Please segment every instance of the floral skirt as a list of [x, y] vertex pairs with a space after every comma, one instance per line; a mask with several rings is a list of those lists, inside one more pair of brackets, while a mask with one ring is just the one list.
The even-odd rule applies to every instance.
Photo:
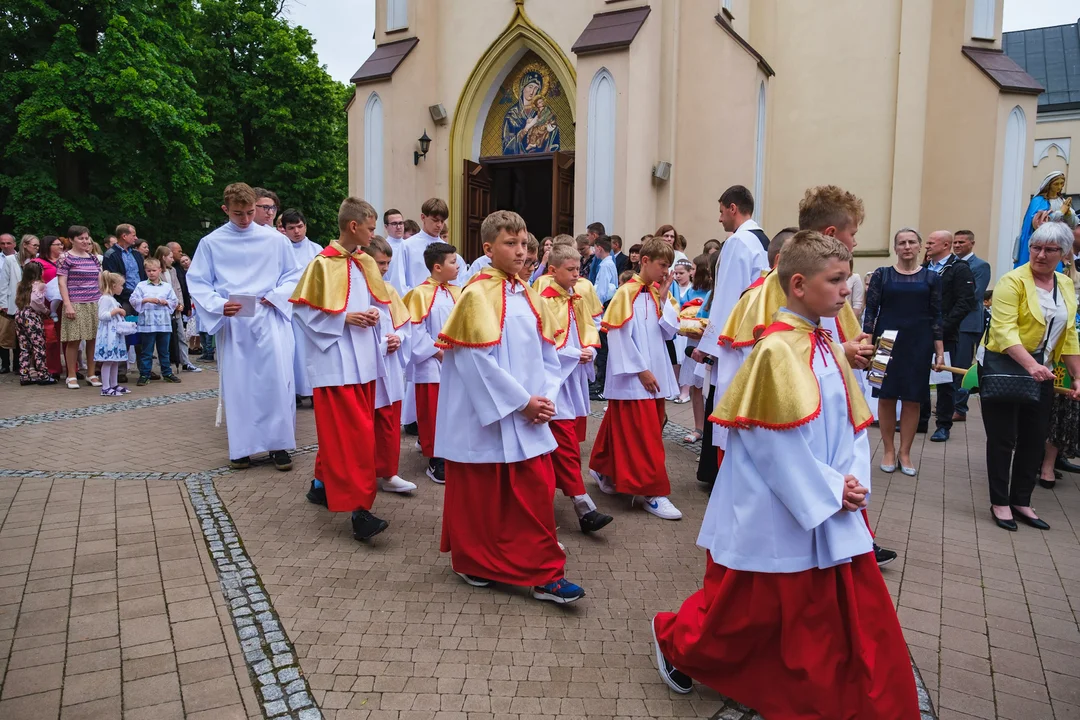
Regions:
[[73, 304], [76, 314], [75, 318], [64, 317], [60, 329], [60, 342], [66, 342], [81, 341], [85, 340], [90, 341], [95, 340], [98, 327], [98, 307], [97, 302], [91, 303], [77, 303]]
[[1048, 442], [1058, 448], [1060, 455], [1064, 457], [1075, 457], [1080, 455], [1080, 402], [1074, 401], [1064, 396], [1055, 394], [1051, 414]]

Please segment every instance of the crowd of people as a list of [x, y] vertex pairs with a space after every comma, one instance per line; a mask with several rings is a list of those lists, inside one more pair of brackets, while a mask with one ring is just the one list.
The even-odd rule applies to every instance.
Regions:
[[[861, 278], [851, 271], [863, 201], [837, 186], [810, 187], [798, 207], [798, 224], [770, 236], [753, 220], [754, 198], [743, 185], [720, 195], [720, 224], [729, 235], [690, 259], [687, 240], [668, 224], [629, 247], [598, 222], [581, 235], [534, 238], [516, 212], [496, 211], [480, 227], [483, 254], [468, 265], [447, 238], [448, 205], [438, 197], [425, 201], [415, 223], [394, 207], [381, 212], [357, 197], [340, 205], [337, 238], [321, 245], [310, 240], [302, 211], [281, 209], [276, 193], [237, 182], [224, 190], [225, 223], [203, 238], [190, 259], [175, 242], [151, 250], [130, 225], [119, 225], [102, 255], [84, 226], [70, 227], [68, 238], [24, 236], [15, 255], [11, 236], [1, 236], [0, 306], [16, 337], [7, 360], [24, 384], [52, 384], [66, 371], [66, 386], [76, 390], [83, 379], [106, 395], [125, 394], [124, 374], [135, 363], [141, 386], [152, 379], [155, 350], [162, 380], [176, 383], [196, 348], [219, 365], [218, 424], [226, 420], [230, 466], [240, 471], [265, 451], [279, 470], [291, 470], [297, 408], [311, 400], [319, 446], [306, 500], [349, 516], [353, 538], [367, 542], [390, 526], [371, 511], [380, 492], [410, 493], [418, 486], [398, 475], [402, 433], [415, 434], [431, 481], [444, 486], [441, 549], [465, 584], [526, 586], [537, 599], [563, 604], [582, 600], [586, 590], [567, 579], [553, 511], [557, 491], [570, 500], [584, 534], [611, 524], [585, 487], [587, 477], [601, 494], [622, 495], [658, 519], [680, 520], [664, 460], [665, 402], [692, 403], [695, 426], [683, 441], [702, 444], [696, 479], [712, 489], [698, 541], [708, 556], [703, 589], [652, 622], [658, 667], [666, 684], [683, 694], [699, 681], [772, 717], [788, 716], [794, 702], [822, 716], [918, 717], [917, 700], [902, 634], [879, 568], [897, 555], [875, 544], [866, 512], [870, 497], [869, 425], [879, 422], [884, 446], [881, 471], [917, 475], [910, 453], [914, 437], [930, 416], [930, 371], [979, 362], [992, 514], [999, 526], [1016, 531], [1016, 520], [1049, 530], [1030, 505], [1036, 479], [1051, 488], [1053, 467], [1077, 451], [1079, 388], [1054, 390], [1055, 379], [1080, 373], [1075, 276], [1080, 234], [1049, 214], [1034, 218], [1029, 260], [988, 288], [991, 267], [974, 254], [974, 233], [901, 229], [893, 239], [896, 262]], [[935, 441], [948, 442], [952, 424], [967, 419], [968, 394], [960, 380], [937, 384]], [[990, 389], [994, 358], [1008, 358], [1032, 384], [1027, 396]], [[580, 453], [592, 399], [607, 403], [590, 457]], [[892, 337], [889, 370], [873, 388], [866, 373], [886, 332]]]

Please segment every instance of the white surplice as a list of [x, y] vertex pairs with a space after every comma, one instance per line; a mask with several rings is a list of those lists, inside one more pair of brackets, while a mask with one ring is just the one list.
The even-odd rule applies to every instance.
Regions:
[[[302, 329], [295, 323], [295, 316], [292, 324], [295, 344], [293, 367], [294, 373], [294, 388], [297, 395], [308, 397], [312, 395], [312, 388], [307, 380], [305, 367], [304, 345], [302, 337]], [[301, 274], [307, 266], [324, 248], [305, 237], [302, 241], [291, 243]]]
[[[554, 420], [570, 420], [588, 416], [591, 411], [589, 385], [595, 378], [595, 364], [597, 348], [591, 348], [593, 355], [591, 360], [584, 364], [580, 362], [582, 347], [577, 326], [575, 303], [570, 303], [570, 309], [566, 343], [558, 351], [561, 365], [560, 372], [561, 384], [555, 401], [556, 409]], [[600, 323], [590, 318], [598, 327]]]
[[385, 367], [380, 346], [382, 340], [380, 323], [368, 328], [345, 324], [346, 314], [356, 312], [364, 312], [379, 303], [373, 303], [364, 276], [355, 263], [349, 261], [350, 284], [345, 312], [330, 313], [302, 304], [294, 304], [294, 318], [302, 329], [304, 336], [307, 379], [313, 388], [365, 384], [385, 375]]
[[[376, 395], [375, 404], [376, 410], [405, 399], [405, 366], [410, 355], [411, 337], [411, 323], [407, 321], [401, 328], [394, 328], [389, 305], [375, 303], [380, 312], [380, 335], [379, 352], [382, 356], [385, 368], [385, 375], [376, 378]], [[392, 334], [398, 336], [401, 342], [400, 347], [393, 353], [388, 353], [388, 337]]]
[[386, 241], [390, 245], [392, 252], [390, 264], [384, 280], [392, 285], [402, 298], [408, 291], [409, 287], [406, 281], [406, 262], [404, 254], [405, 239], [387, 236]]
[[405, 377], [410, 382], [416, 384], [440, 382], [441, 364], [435, 357], [439, 349], [435, 345], [438, 335], [454, 308], [455, 302], [449, 291], [439, 286], [435, 291], [432, 305], [427, 316], [420, 323], [412, 323], [412, 336]]
[[487, 267], [491, 266], [491, 258], [486, 255], [480, 255], [469, 267], [466, 276], [466, 282], [474, 277]]
[[711, 553], [714, 562], [734, 570], [785, 573], [835, 566], [872, 550], [872, 539], [861, 513], [842, 510], [846, 473], [855, 476], [863, 486], [870, 488], [870, 448], [865, 429], [855, 435], [849, 418], [848, 401], [843, 379], [833, 355], [820, 351], [814, 353], [813, 368], [821, 390], [821, 414], [806, 424], [786, 431], [758, 428], [730, 430], [724, 459], [704, 517], [697, 544]]
[[[301, 273], [291, 241], [273, 228], [253, 224], [242, 230], [231, 223], [225, 223], [200, 241], [187, 274], [188, 287], [203, 331], [215, 335], [222, 399], [226, 414], [230, 458], [236, 459], [260, 452], [295, 449], [295, 407], [293, 371], [294, 339], [291, 328], [292, 306], [289, 300]], [[253, 317], [223, 316], [223, 308], [230, 295], [249, 295], [265, 299], [271, 306], [256, 302]]]
[[[665, 299], [661, 301], [661, 313], [658, 318], [656, 304], [648, 290], [643, 289], [634, 301], [632, 318], [621, 327], [607, 330], [608, 352], [604, 394], [608, 400], [652, 400], [671, 397], [680, 392], [666, 347], [666, 341], [674, 337], [679, 327], [678, 313], [672, 304]], [[644, 370], [651, 370], [661, 388], [655, 394], [647, 391], [637, 375]]]
[[402, 242], [402, 253], [404, 264], [405, 281], [407, 286], [405, 292], [426, 280], [431, 274], [424, 261], [424, 252], [428, 245], [441, 241], [439, 237], [430, 236], [422, 230]]
[[520, 462], [555, 450], [557, 444], [547, 424], [534, 424], [521, 413], [534, 394], [556, 401], [560, 383], [560, 359], [554, 346], [542, 339], [537, 328], [537, 321], [522, 286], [514, 282], [513, 289], [507, 289], [503, 334], [500, 344], [484, 348], [454, 347], [445, 351], [436, 420], [435, 456], [460, 463], [509, 463]]

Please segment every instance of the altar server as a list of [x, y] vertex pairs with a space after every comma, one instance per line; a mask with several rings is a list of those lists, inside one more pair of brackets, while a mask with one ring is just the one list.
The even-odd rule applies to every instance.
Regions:
[[[350, 512], [353, 537], [364, 542], [385, 530], [389, 524], [370, 512], [376, 493], [375, 408], [376, 380], [386, 375], [380, 328], [381, 314], [378, 305], [387, 305], [394, 324], [404, 323], [408, 312], [385, 281], [372, 257], [359, 251], [368, 246], [376, 228], [377, 213], [369, 203], [351, 196], [339, 208], [339, 236], [309, 264], [291, 297], [296, 319], [303, 331], [306, 348], [306, 370], [314, 391], [314, 410], [319, 447], [309, 499], [316, 503], [321, 495], [332, 512]], [[398, 350], [401, 342], [396, 335], [387, 335], [388, 353]]]
[[560, 603], [574, 602], [584, 596], [584, 590], [564, 578], [565, 555], [557, 540], [553, 506], [555, 480], [550, 454], [558, 446], [547, 423], [554, 417], [560, 365], [555, 345], [555, 323], [537, 293], [517, 278], [526, 258], [528, 235], [523, 219], [514, 212], [498, 211], [486, 217], [481, 227], [481, 239], [493, 263], [466, 287], [438, 338], [444, 353], [434, 453], [447, 459], [441, 550], [451, 553], [452, 567], [468, 584], [482, 588], [494, 582], [531, 587], [534, 598]]
[[435, 484], [445, 483], [445, 464], [441, 456], [436, 457], [435, 444], [441, 370], [444, 352], [436, 343], [439, 334], [454, 308], [461, 291], [459, 287], [451, 284], [458, 274], [457, 254], [453, 246], [439, 241], [425, 246], [424, 261], [428, 271], [428, 277], [407, 294], [404, 300], [411, 317], [411, 332], [410, 353], [406, 367], [406, 379], [413, 385], [420, 448], [428, 463], [426, 474]]
[[839, 240], [803, 230], [787, 243], [777, 273], [788, 298], [712, 414], [712, 420], [730, 430], [726, 454], [697, 541], [708, 552], [704, 587], [684, 602], [678, 613], [659, 613], [651, 623], [661, 678], [676, 692], [689, 693], [695, 680], [775, 720], [822, 718], [870, 720], [919, 718], [918, 702], [906, 645], [886, 586], [873, 558], [871, 534], [858, 510], [866, 505], [870, 491], [870, 449], [866, 430], [872, 419], [843, 351], [820, 325], [821, 317], [835, 316], [846, 303], [850, 253]]
[[549, 424], [559, 447], [552, 453], [556, 487], [571, 499], [583, 533], [597, 532], [611, 522], [613, 518], [600, 512], [587, 492], [582, 478], [580, 443], [585, 440], [588, 416], [590, 412], [589, 383], [595, 378], [594, 365], [596, 350], [601, 346], [597, 326], [603, 313], [603, 307], [591, 285], [579, 277], [580, 255], [572, 245], [558, 245], [549, 250], [548, 262], [554, 281], [544, 288], [540, 295], [556, 323], [556, 344], [561, 362], [560, 375], [562, 382], [555, 400], [556, 413]]
[[[298, 266], [302, 272], [316, 255], [322, 251], [322, 247], [309, 239], [306, 234], [306, 217], [297, 209], [286, 209], [281, 216], [282, 225], [286, 235], [292, 243]], [[297, 408], [301, 406], [303, 398], [311, 398], [312, 389], [306, 378], [304, 350], [305, 345], [302, 341], [302, 331], [294, 320], [293, 329], [295, 344], [294, 361], [293, 365], [296, 401]]]
[[226, 418], [231, 468], [249, 468], [251, 454], [268, 451], [277, 469], [284, 471], [293, 467], [288, 451], [295, 448], [294, 336], [291, 327], [292, 307], [288, 301], [302, 270], [290, 241], [271, 226], [254, 224], [255, 192], [245, 183], [234, 183], [225, 189], [222, 210], [230, 220], [200, 240], [187, 274], [188, 288], [203, 330], [216, 338], [221, 397], [218, 418], [220, 425], [222, 404]]
[[607, 334], [608, 354], [604, 393], [608, 406], [592, 449], [590, 470], [601, 491], [609, 494], [624, 493], [641, 497], [646, 511], [663, 519], [678, 520], [683, 514], [669, 501], [670, 484], [666, 469], [662, 430], [665, 418], [665, 398], [677, 395], [679, 391], [665, 343], [674, 337], [679, 327], [678, 312], [668, 295], [673, 275], [668, 271], [674, 259], [674, 250], [660, 238], [650, 238], [641, 248], [639, 273], [617, 290], [604, 315], [603, 328]]

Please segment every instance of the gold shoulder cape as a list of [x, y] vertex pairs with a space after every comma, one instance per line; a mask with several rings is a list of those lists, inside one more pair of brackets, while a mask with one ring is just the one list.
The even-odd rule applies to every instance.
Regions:
[[404, 298], [404, 302], [414, 324], [422, 323], [429, 314], [434, 302], [437, 289], [441, 287], [449, 292], [456, 303], [461, 293], [461, 287], [448, 284], [439, 284], [433, 278], [429, 278], [422, 283], [408, 292]]
[[[774, 316], [786, 302], [786, 296], [780, 284], [778, 273], [771, 271], [762, 280], [757, 281], [746, 289], [728, 317], [719, 338], [720, 342], [727, 343], [736, 348], [752, 346], [771, 323]], [[837, 317], [837, 327], [840, 335], [839, 342], [843, 343], [858, 336], [861, 332], [861, 325], [851, 306], [845, 303]]]
[[554, 283], [554, 277], [549, 273], [544, 273], [535, 280], [532, 284], [532, 288], [538, 292], [541, 292], [549, 286]]
[[[436, 345], [441, 348], [448, 349], [454, 346], [480, 348], [501, 344], [505, 311], [505, 283], [521, 283], [518, 279], [509, 276], [496, 268], [488, 267], [476, 276], [463, 290], [452, 312], [439, 335]], [[556, 345], [556, 324], [537, 292], [523, 283], [526, 298], [536, 318], [538, 330], [543, 340], [551, 344]]]
[[[631, 279], [619, 287], [606, 309], [602, 323], [604, 331], [620, 328], [633, 318], [633, 306], [639, 294], [646, 289], [645, 283], [639, 275], [635, 274]], [[648, 293], [655, 304], [658, 318], [662, 313], [658, 291], [654, 288], [648, 288]]]
[[[813, 354], [817, 346], [817, 333], [827, 337], [827, 333], [798, 316], [785, 312], [779, 312], [775, 321], [765, 332], [747, 360], [741, 367], [708, 420], [725, 427], [743, 429], [754, 427], [777, 430], [791, 429], [809, 423], [821, 413], [820, 387], [813, 369]], [[847, 404], [850, 422], [855, 434], [869, 426], [873, 418], [842, 349], [836, 343], [829, 341], [828, 346], [840, 370], [847, 394]]]
[[333, 241], [307, 267], [290, 298], [290, 302], [309, 306], [327, 313], [336, 314], [344, 312], [347, 306], [350, 289], [349, 261], [354, 262], [363, 275], [372, 299], [379, 304], [389, 306], [392, 321], [396, 330], [409, 321], [409, 313], [395, 290], [383, 280], [376, 263], [368, 254], [357, 251], [350, 255], [338, 242]]
[[[575, 285], [575, 292], [572, 296], [561, 286], [552, 282], [539, 294], [550, 312], [556, 327], [555, 335], [557, 348], [562, 348], [568, 342], [570, 327], [570, 309], [573, 305], [576, 329], [581, 347], [600, 347], [600, 338], [594, 320], [595, 316], [594, 307], [601, 305], [589, 283], [587, 286]], [[581, 286], [591, 293], [592, 299], [588, 296], [577, 292]]]

